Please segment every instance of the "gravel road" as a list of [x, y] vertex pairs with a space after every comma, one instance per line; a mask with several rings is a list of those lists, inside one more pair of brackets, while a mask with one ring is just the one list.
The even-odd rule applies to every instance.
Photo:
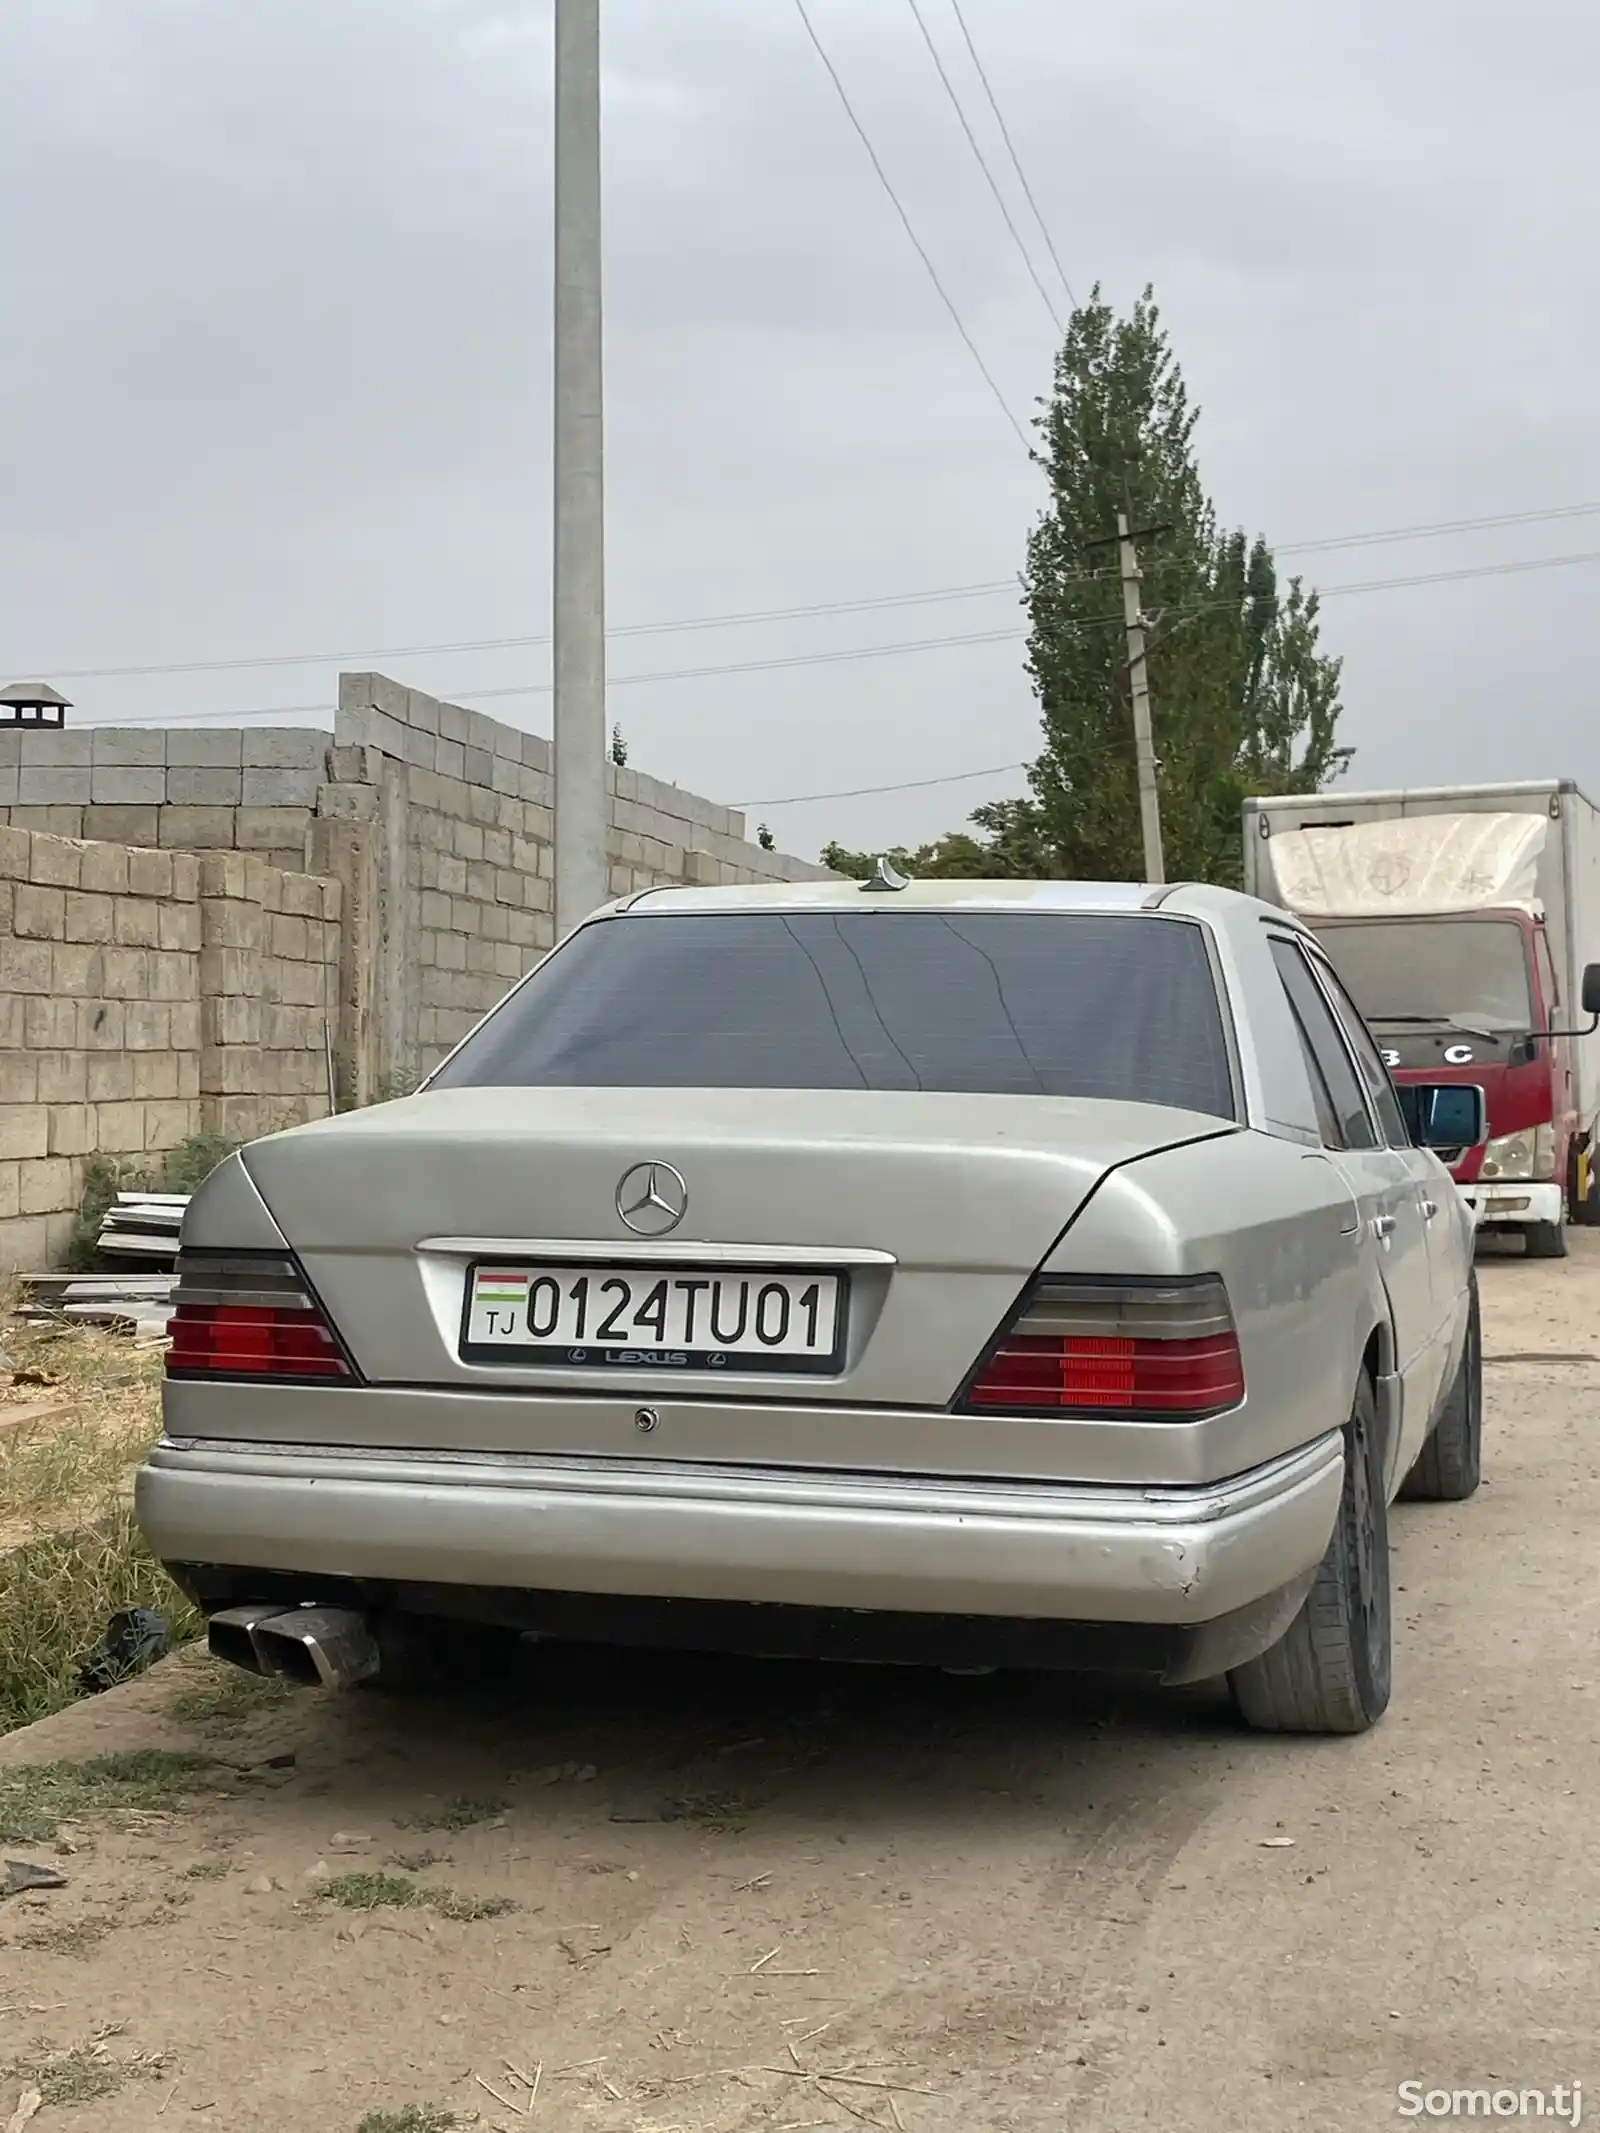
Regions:
[[1583, 1235], [1568, 1263], [1483, 1262], [1489, 1394], [1485, 1486], [1471, 1504], [1396, 1509], [1397, 1692], [1385, 1724], [1354, 1743], [1253, 1740], [1210, 1692], [1143, 1698], [1046, 1678], [976, 1678], [599, 1656], [540, 1658], [494, 1696], [399, 1707], [366, 1695], [241, 1703], [192, 1657], [0, 1743], [0, 1788], [15, 1765], [144, 1748], [214, 1756], [185, 1804], [156, 1803], [131, 1820], [73, 1806], [62, 1842], [3, 1848], [66, 1873], [68, 1887], [0, 1904], [0, 2127], [43, 2064], [41, 2133], [166, 2133], [189, 2125], [262, 2133], [422, 2133], [446, 2123], [660, 2133], [870, 2125], [895, 2133], [1060, 2133], [1064, 2127], [1354, 2130], [1402, 2122], [1398, 2086], [1545, 2088], [1590, 2077], [1600, 2111], [1600, 1634], [1599, 1239]]

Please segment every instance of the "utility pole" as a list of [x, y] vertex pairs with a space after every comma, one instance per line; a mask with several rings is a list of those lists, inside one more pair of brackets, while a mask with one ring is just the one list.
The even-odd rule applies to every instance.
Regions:
[[1128, 511], [1117, 512], [1117, 536], [1128, 651], [1145, 878], [1153, 884], [1165, 881], [1156, 762], [1154, 750], [1146, 654], [1146, 638], [1138, 554]]
[[554, 931], [558, 943], [608, 897], [605, 668], [601, 177], [599, 0], [556, 0], [554, 94], [553, 721], [554, 793]]

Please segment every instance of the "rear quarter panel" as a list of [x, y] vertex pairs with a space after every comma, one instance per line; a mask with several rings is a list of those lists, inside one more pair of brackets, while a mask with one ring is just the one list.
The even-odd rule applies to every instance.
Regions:
[[1195, 1423], [1120, 1424], [1152, 1432], [1151, 1479], [1207, 1481], [1226, 1478], [1297, 1448], [1347, 1421], [1367, 1340], [1389, 1321], [1376, 1265], [1366, 1251], [1349, 1189], [1331, 1161], [1314, 1150], [1256, 1131], [1164, 1152], [1127, 1164], [1106, 1179], [1046, 1261], [1047, 1272], [1220, 1275], [1226, 1285], [1242, 1345], [1246, 1387], [1245, 1402], [1226, 1414]]

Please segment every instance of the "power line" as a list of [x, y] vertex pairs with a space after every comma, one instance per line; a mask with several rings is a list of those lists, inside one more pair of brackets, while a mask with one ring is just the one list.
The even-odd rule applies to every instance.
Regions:
[[982, 148], [971, 125], [917, 0], [906, 0], [930, 55], [942, 85], [1029, 276], [1033, 282], [1059, 336], [1065, 336], [1065, 326], [1055, 303], [1037, 270]]
[[969, 29], [959, 0], [951, 0], [952, 9], [1003, 139], [1012, 164], [1073, 310], [1079, 309], [1078, 303], [1021, 162], [1012, 137]]
[[[548, 633], [359, 649], [80, 669], [63, 668], [52, 662], [9, 662], [8, 672], [48, 674], [60, 681], [161, 677], [194, 673], [241, 671], [279, 667], [348, 664], [352, 662], [541, 647], [550, 642]], [[617, 637], [676, 634], [992, 597], [1018, 591], [1016, 579], [1003, 579], [887, 595], [624, 625], [609, 633]], [[1272, 551], [1280, 556], [1384, 545], [1491, 529], [1600, 515], [1600, 501], [1389, 528], [1279, 544]], [[1112, 581], [1115, 571], [1086, 572], [1080, 582]]]
[[740, 811], [769, 807], [804, 804], [928, 788], [973, 781], [986, 777], [1026, 769], [1024, 762], [1013, 762], [964, 772], [923, 779], [820, 793], [732, 802], [732, 806]]
[[1011, 409], [918, 235], [845, 89], [836, 67], [819, 37], [804, 0], [795, 0], [795, 5], [811, 41], [837, 93], [848, 118], [862, 144], [876, 174], [921, 262], [989, 389], [1024, 450], [1031, 456], [1031, 447], [1023, 427]]

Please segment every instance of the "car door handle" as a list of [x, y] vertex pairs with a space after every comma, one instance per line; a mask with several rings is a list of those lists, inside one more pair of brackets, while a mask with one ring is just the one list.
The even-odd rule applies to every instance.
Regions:
[[1431, 1199], [1425, 1198], [1421, 1202], [1421, 1210], [1425, 1222], [1432, 1222], [1438, 1214], [1438, 1204]]
[[1392, 1215], [1385, 1214], [1373, 1217], [1371, 1225], [1374, 1236], [1381, 1240], [1386, 1241], [1392, 1236], [1397, 1226], [1396, 1218]]

